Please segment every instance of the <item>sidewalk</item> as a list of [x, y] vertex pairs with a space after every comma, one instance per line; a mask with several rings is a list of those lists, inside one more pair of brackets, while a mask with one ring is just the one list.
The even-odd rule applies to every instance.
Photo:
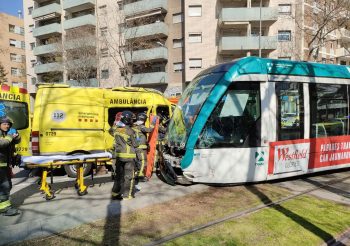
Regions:
[[[88, 194], [82, 197], [78, 196], [74, 188], [74, 181], [67, 181], [53, 184], [53, 189], [58, 191], [56, 193], [56, 198], [50, 201], [46, 201], [40, 193], [38, 189], [38, 185], [34, 183], [16, 191], [12, 192], [12, 200], [15, 206], [19, 206], [22, 212], [20, 216], [10, 217], [0, 216], [0, 245], [3, 245], [15, 242], [49, 235], [73, 228], [82, 224], [105, 218], [107, 216], [123, 213], [134, 210], [154, 204], [163, 202], [198, 191], [206, 189], [205, 185], [181, 186], [171, 186], [164, 183], [155, 176], [148, 182], [140, 183], [142, 190], [136, 194], [136, 199], [125, 201], [111, 201], [110, 197], [110, 193], [113, 183], [109, 175], [94, 178], [95, 187], [89, 187]], [[91, 184], [91, 180], [87, 180], [87, 184]]]

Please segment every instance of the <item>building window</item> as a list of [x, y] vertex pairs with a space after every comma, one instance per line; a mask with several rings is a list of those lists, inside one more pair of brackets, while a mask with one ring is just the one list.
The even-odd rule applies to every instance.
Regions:
[[292, 14], [291, 13], [291, 4], [280, 4], [278, 5], [279, 13], [279, 14], [288, 15]]
[[278, 41], [291, 41], [291, 31], [278, 31]]
[[189, 43], [201, 43], [202, 41], [202, 33], [189, 33]]
[[31, 15], [33, 10], [33, 7], [28, 7], [28, 15]]
[[109, 56], [108, 52], [108, 48], [103, 48], [105, 49], [101, 49], [101, 57], [108, 57]]
[[14, 33], [15, 31], [15, 26], [10, 24], [9, 25], [9, 32]]
[[34, 85], [36, 84], [36, 77], [32, 77], [31, 80], [31, 84]]
[[182, 38], [180, 39], [173, 39], [173, 48], [179, 48], [183, 47], [183, 39]]
[[17, 55], [13, 53], [10, 53], [10, 59], [12, 62], [17, 61]]
[[30, 48], [32, 51], [35, 47], [35, 43], [33, 42], [34, 43], [30, 43]]
[[177, 62], [179, 63], [173, 63], [174, 71], [175, 72], [179, 72], [183, 70], [183, 63], [181, 62]]
[[202, 15], [202, 6], [200, 5], [190, 5], [189, 8], [189, 16], [193, 17], [197, 17]]
[[108, 28], [109, 27], [101, 27], [100, 30], [100, 35], [103, 36], [107, 36]]
[[104, 79], [108, 79], [109, 77], [109, 70], [107, 69], [103, 70], [101, 70], [101, 78]]
[[17, 41], [12, 39], [9, 40], [9, 45], [13, 47], [16, 47]]
[[284, 57], [278, 57], [278, 59], [285, 60], [291, 60], [291, 57], [290, 56], [286, 56]]
[[103, 6], [99, 6], [101, 16], [102, 15], [106, 15], [107, 13], [106, 5], [101, 5]]
[[24, 28], [22, 27], [20, 27], [20, 34], [23, 35], [24, 35]]
[[181, 23], [183, 21], [183, 17], [182, 13], [176, 13], [174, 14], [173, 15], [173, 22], [174, 24], [179, 23]]
[[122, 1], [118, 1], [117, 4], [118, 4], [118, 8], [119, 10], [123, 10], [123, 2]]
[[24, 49], [25, 49], [25, 42], [24, 41], [20, 41], [21, 43], [21, 48]]
[[30, 61], [31, 63], [31, 67], [34, 67], [36, 64], [36, 60], [32, 60]]
[[200, 58], [190, 58], [189, 61], [189, 68], [192, 69], [202, 68], [202, 59]]
[[32, 25], [29, 25], [29, 32], [33, 32], [34, 27], [33, 23]]
[[11, 71], [11, 75], [14, 76], [18, 76], [19, 74], [19, 72], [17, 68], [13, 68], [12, 66]]

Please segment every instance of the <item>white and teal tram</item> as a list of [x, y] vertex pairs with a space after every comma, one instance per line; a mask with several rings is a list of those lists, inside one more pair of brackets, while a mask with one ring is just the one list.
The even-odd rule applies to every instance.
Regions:
[[207, 69], [194, 78], [184, 92], [173, 114], [168, 127], [163, 157], [164, 161], [161, 165], [161, 173], [169, 183], [237, 183], [254, 182], [277, 179], [328, 170], [350, 167], [349, 105], [350, 101], [350, 67], [346, 66], [247, 57], [227, 63], [217, 65]]

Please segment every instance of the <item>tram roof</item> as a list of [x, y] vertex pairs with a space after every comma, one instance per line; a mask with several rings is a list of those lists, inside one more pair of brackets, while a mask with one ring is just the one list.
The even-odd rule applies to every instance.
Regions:
[[237, 73], [240, 75], [247, 74], [256, 74], [279, 75], [304, 76], [311, 77], [322, 77], [339, 78], [350, 79], [350, 66], [339, 65], [297, 61], [274, 59], [263, 58], [253, 57], [246, 57], [231, 61], [231, 62], [219, 64], [215, 66], [209, 68], [203, 71], [197, 75], [197, 77], [205, 74], [222, 72]]

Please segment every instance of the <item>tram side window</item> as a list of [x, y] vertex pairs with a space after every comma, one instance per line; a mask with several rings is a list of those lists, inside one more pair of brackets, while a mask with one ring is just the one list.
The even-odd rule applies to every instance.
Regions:
[[227, 91], [218, 103], [216, 107], [213, 111], [205, 125], [197, 142], [197, 148], [209, 148], [232, 147], [256, 147], [261, 145], [261, 122], [260, 118], [261, 114], [260, 101], [260, 87], [259, 83], [246, 83], [234, 83]]
[[315, 138], [320, 137], [338, 136], [345, 135], [349, 135], [349, 112], [348, 89], [346, 85], [332, 84], [309, 84], [310, 98], [310, 111], [311, 133], [311, 137]]
[[291, 140], [304, 138], [304, 121], [303, 98], [303, 83], [286, 83], [276, 83], [277, 107], [278, 136], [278, 140]]

